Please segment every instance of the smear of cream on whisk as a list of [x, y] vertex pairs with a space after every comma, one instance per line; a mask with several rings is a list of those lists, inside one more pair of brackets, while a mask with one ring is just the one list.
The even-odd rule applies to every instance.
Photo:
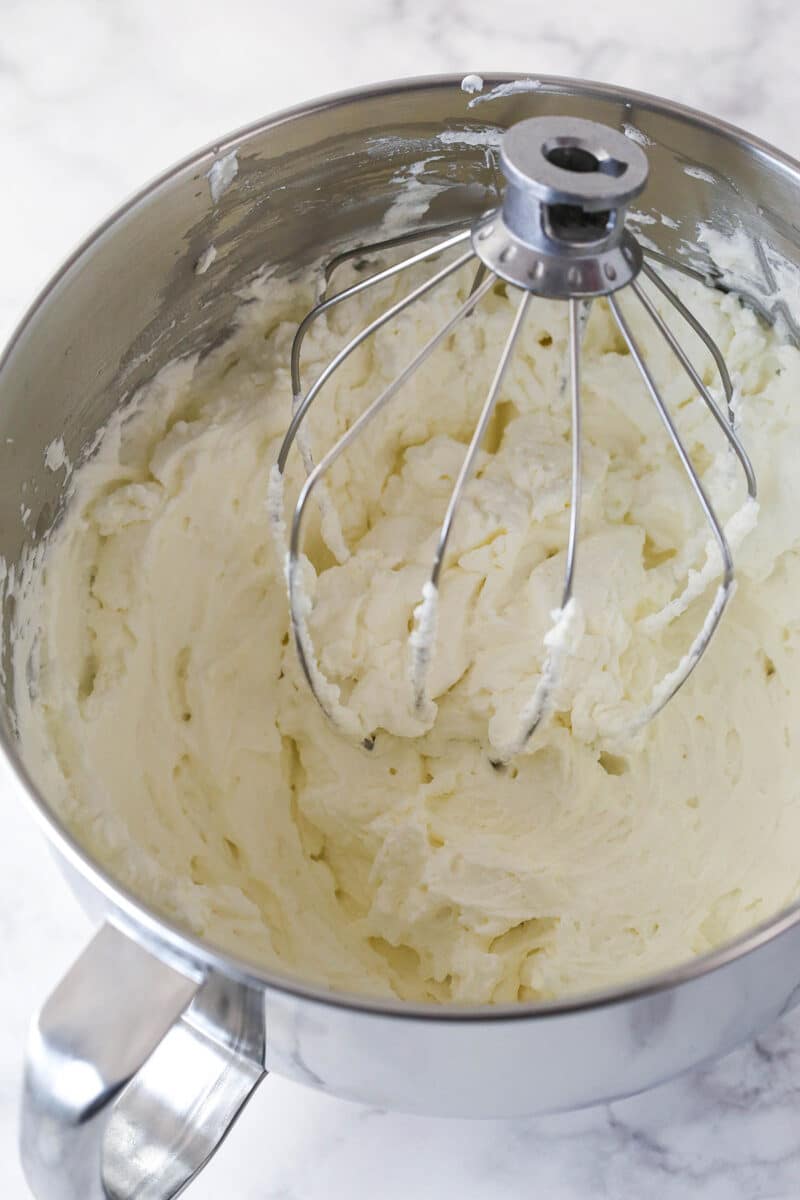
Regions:
[[284, 479], [277, 462], [271, 468], [268, 484], [267, 507], [272, 533], [282, 563], [287, 555], [287, 531], [284, 516]]
[[496, 86], [487, 93], [475, 96], [469, 102], [468, 107], [472, 108], [478, 104], [503, 98], [516, 94], [533, 92], [541, 89], [543, 85], [541, 80], [533, 78], [524, 78]]
[[544, 638], [546, 653], [540, 676], [532, 696], [522, 709], [517, 732], [513, 738], [502, 747], [497, 747], [493, 739], [490, 722], [490, 740], [497, 750], [492, 756], [492, 760], [497, 766], [506, 764], [523, 750], [538, 726], [549, 713], [553, 692], [562, 672], [563, 663], [566, 656], [575, 652], [582, 636], [583, 628], [582, 613], [577, 599], [572, 596], [565, 606], [551, 611], [551, 626]]
[[736, 586], [734, 581], [726, 598], [726, 589], [721, 585], [717, 590], [714, 600], [707, 613], [703, 625], [686, 653], [675, 668], [663, 677], [653, 689], [649, 703], [627, 726], [608, 731], [607, 736], [632, 736], [641, 731], [659, 712], [671, 697], [676, 686], [696, 664], [705, 645], [710, 638], [728, 598], [733, 596]]
[[[726, 602], [726, 590], [723, 585], [719, 585], [699, 631], [688, 649], [675, 668], [662, 677], [654, 687], [647, 705], [631, 720], [616, 723], [602, 731], [604, 737], [612, 740], [629, 739], [637, 734], [656, 716], [671, 697], [675, 688], [697, 663], [716, 626]], [[689, 582], [681, 594], [657, 612], [643, 619], [638, 627], [648, 634], [656, 634], [687, 610], [691, 603], [702, 595], [714, 578], [720, 574], [722, 564], [718, 546], [715, 541], [709, 541], [706, 550], [707, 557], [703, 568], [689, 571]], [[750, 496], [725, 524], [725, 534], [731, 551], [734, 555], [745, 538], [756, 526], [760, 504]], [[735, 580], [727, 597], [732, 598], [736, 588]]]
[[415, 714], [425, 721], [434, 722], [437, 712], [437, 707], [427, 694], [427, 675], [436, 640], [438, 621], [438, 587], [429, 579], [422, 589], [422, 600], [414, 609], [414, 626], [409, 638], [410, 665], [409, 674], [412, 690]]
[[295, 635], [316, 695], [325, 714], [339, 732], [363, 741], [365, 734], [357, 715], [340, 703], [341, 689], [327, 678], [320, 667], [308, 626], [313, 604], [303, 581], [303, 559], [292, 563], [288, 549], [287, 532], [284, 516], [284, 478], [276, 462], [271, 469], [268, 485], [267, 507], [271, 529], [283, 570], [289, 596], [290, 614]]
[[[658, 611], [642, 619], [639, 627], [648, 635], [656, 634], [686, 611], [694, 600], [700, 597], [721, 570], [720, 553], [716, 541], [709, 540], [706, 550], [706, 561], [700, 570], [690, 570], [687, 584], [683, 592]], [[742, 506], [733, 514], [724, 527], [725, 536], [732, 554], [738, 550], [747, 535], [756, 527], [759, 511], [759, 503], [749, 496]]]

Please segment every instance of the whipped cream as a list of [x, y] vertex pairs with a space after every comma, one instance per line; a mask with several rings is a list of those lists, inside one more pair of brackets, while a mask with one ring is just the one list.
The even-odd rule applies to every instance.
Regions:
[[[285, 522], [305, 477], [301, 453], [292, 451], [283, 482], [272, 469], [293, 406], [288, 363], [297, 314], [312, 302], [313, 286], [272, 282], [254, 287], [232, 338], [203, 358], [174, 362], [109, 424], [94, 455], [73, 473], [67, 515], [23, 571], [5, 577], [17, 597], [15, 671], [22, 755], [54, 808], [95, 858], [146, 902], [216, 946], [338, 989], [438, 1002], [491, 1002], [559, 996], [627, 981], [685, 960], [752, 926], [797, 897], [800, 586], [800, 354], [734, 299], [681, 280], [674, 285], [719, 343], [737, 380], [736, 427], [754, 462], [762, 500], [757, 527], [737, 539], [737, 590], [702, 663], [660, 716], [622, 746], [602, 731], [631, 723], [689, 651], [718, 592], [719, 574], [699, 508], [603, 301], [593, 303], [582, 341], [584, 395], [583, 496], [573, 607], [559, 611], [569, 519], [570, 413], [562, 382], [569, 338], [565, 305], [533, 302], [454, 527], [435, 605], [423, 592], [443, 512], [512, 320], [514, 295], [499, 285], [332, 469], [327, 491], [349, 552], [340, 562], [316, 503], [310, 504], [301, 565], [302, 615], [322, 671], [357, 728], [377, 734], [371, 752], [339, 733], [312, 698], [297, 662], [285, 599]], [[473, 279], [464, 269], [352, 354], [315, 401], [307, 433], [315, 461], [464, 300]], [[630, 307], [630, 320], [725, 527], [751, 522], [725, 440], [646, 315]], [[304, 379], [313, 380], [352, 333], [416, 283], [417, 277], [391, 280], [317, 320], [304, 345]], [[415, 708], [407, 644], [416, 632], [430, 655], [426, 712]], [[704, 346], [680, 326], [686, 349], [712, 391], [719, 378]], [[541, 710], [539, 729], [500, 772], [491, 765]]]

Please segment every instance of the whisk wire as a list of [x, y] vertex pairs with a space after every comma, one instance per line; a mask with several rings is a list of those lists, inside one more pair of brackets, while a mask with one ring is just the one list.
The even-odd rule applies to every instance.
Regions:
[[425, 260], [432, 258], [465, 241], [470, 237], [470, 230], [467, 229], [414, 254], [372, 275], [362, 279], [332, 296], [324, 299], [308, 312], [299, 325], [293, 340], [290, 362], [293, 396], [297, 402], [302, 392], [300, 361], [303, 341], [311, 325], [323, 314], [342, 302], [355, 296], [384, 281], [397, 275]]
[[582, 491], [581, 385], [580, 370], [582, 335], [588, 322], [590, 303], [571, 298], [569, 302], [568, 370], [571, 396], [571, 462], [570, 521], [560, 607], [551, 614], [553, 623], [544, 641], [546, 651], [539, 678], [533, 693], [521, 712], [516, 734], [504, 747], [492, 753], [490, 760], [495, 769], [503, 769], [526, 745], [550, 711], [554, 689], [560, 677], [563, 659], [567, 652], [570, 632], [576, 616], [576, 602], [572, 596], [577, 551]]
[[713, 358], [720, 376], [726, 401], [728, 424], [733, 428], [734, 422], [734, 414], [732, 406], [733, 394], [733, 386], [724, 357], [719, 347], [708, 331], [683, 302], [679, 296], [651, 266], [645, 259], [642, 264], [642, 271], [653, 284], [671, 304], [706, 346]]
[[[755, 499], [757, 492], [756, 478], [751, 462], [735, 430], [720, 409], [682, 347], [638, 281], [634, 280], [630, 285], [634, 293], [671, 349], [695, 387], [735, 453], [743, 469], [749, 497]], [[709, 335], [707, 344], [714, 344]]]
[[438, 586], [442, 565], [456, 514], [466, 486], [472, 474], [477, 455], [496, 404], [497, 398], [527, 312], [531, 297], [530, 293], [522, 293], [513, 322], [499, 361], [485, 402], [451, 494], [441, 529], [431, 571], [431, 584]]
[[[582, 500], [581, 369], [582, 339], [593, 297], [607, 297], [610, 311], [699, 503], [719, 553], [723, 573], [701, 627], [681, 661], [656, 684], [638, 719], [611, 733], [630, 733], [656, 715], [686, 681], [708, 646], [734, 588], [732, 548], [751, 529], [757, 514], [755, 473], [735, 427], [733, 385], [722, 352], [708, 330], [645, 257], [706, 283], [706, 276], [691, 266], [641, 246], [625, 223], [626, 206], [645, 188], [648, 162], [642, 149], [618, 131], [579, 118], [544, 116], [516, 123], [503, 137], [500, 163], [507, 183], [500, 208], [483, 214], [467, 229], [451, 224], [396, 236], [370, 246], [346, 250], [328, 263], [320, 300], [299, 325], [291, 348], [292, 414], [271, 479], [270, 503], [273, 525], [285, 550], [291, 624], [301, 666], [316, 701], [342, 732], [358, 736], [370, 749], [375, 735], [364, 736], [364, 719], [339, 700], [339, 688], [325, 677], [318, 664], [308, 626], [311, 603], [302, 586], [302, 530], [307, 504], [315, 490], [329, 547], [341, 562], [349, 553], [335, 513], [327, 501], [325, 477], [333, 465], [459, 323], [470, 315], [498, 278], [522, 293], [479, 417], [450, 494], [431, 565], [409, 637], [409, 679], [414, 708], [420, 721], [432, 720], [436, 710], [428, 694], [428, 675], [436, 638], [438, 590], [451, 533], [533, 295], [569, 303], [568, 366], [561, 381], [562, 395], [570, 380], [571, 433], [569, 519], [560, 608], [554, 609], [538, 681], [519, 715], [514, 735], [501, 750], [493, 746], [493, 765], [501, 767], [522, 750], [550, 710], [565, 656], [571, 653], [579, 607], [574, 592]], [[357, 418], [315, 466], [304, 421], [322, 388], [348, 357], [372, 335], [474, 258], [479, 264], [466, 301]], [[629, 285], [721, 430], [744, 475], [749, 499], [739, 514], [723, 529], [616, 294]], [[373, 320], [339, 350], [303, 396], [301, 375], [302, 344], [313, 323], [336, 305], [470, 240], [470, 248]], [[725, 405], [715, 399], [672, 329], [636, 276], [641, 271], [706, 347], [719, 374]], [[329, 296], [330, 277], [340, 264], [434, 235], [443, 239]], [[294, 511], [287, 548], [282, 515], [282, 477], [293, 442], [297, 442], [307, 474]], [[719, 573], [715, 554], [709, 553], [702, 572], [690, 572], [686, 590], [659, 614], [659, 627], [687, 609]]]
[[477, 290], [482, 283], [486, 275], [488, 269], [483, 262], [479, 262], [471, 287], [471, 293]]
[[573, 298], [569, 300], [569, 350], [571, 393], [571, 483], [570, 516], [564, 583], [561, 604], [562, 609], [566, 606], [572, 595], [578, 540], [582, 486], [581, 403], [580, 386], [581, 329], [588, 321], [590, 301], [585, 302], [585, 321], [581, 321], [581, 302]]
[[280, 449], [278, 459], [279, 470], [283, 473], [289, 452], [299, 429], [315, 399], [324, 385], [348, 357], [368, 338], [400, 313], [474, 258], [473, 252], [469, 251], [443, 268], [437, 273], [373, 320], [344, 346], [329, 363], [294, 410], [290, 423]]
[[[372, 243], [362, 243], [342, 251], [326, 261], [323, 271], [323, 288], [319, 298], [319, 303], [328, 299], [327, 290], [336, 271], [347, 262], [355, 260], [363, 261], [374, 255], [384, 254], [388, 250], [422, 241], [429, 241], [434, 238], [449, 238], [451, 234], [462, 235], [470, 224], [462, 219], [433, 226], [420, 228], [391, 236]], [[426, 257], [432, 257], [441, 251], [441, 243], [439, 248], [431, 248]]]
[[411, 678], [415, 710], [421, 710], [426, 706], [427, 675], [435, 638], [437, 593], [443, 563], [454, 522], [465, 489], [474, 469], [476, 459], [494, 410], [500, 390], [530, 303], [531, 293], [523, 292], [485, 401], [449, 498], [439, 535], [429, 578], [420, 608], [416, 610], [417, 627], [410, 639], [411, 663]]
[[634, 728], [644, 724], [659, 712], [686, 681], [707, 648], [715, 631], [734, 586], [733, 560], [725, 534], [694, 467], [688, 452], [681, 438], [615, 295], [608, 295], [608, 303], [629, 351], [683, 467], [717, 543], [723, 567], [722, 582], [701, 629], [678, 668], [668, 676], [668, 686], [663, 687], [639, 719], [632, 724]]

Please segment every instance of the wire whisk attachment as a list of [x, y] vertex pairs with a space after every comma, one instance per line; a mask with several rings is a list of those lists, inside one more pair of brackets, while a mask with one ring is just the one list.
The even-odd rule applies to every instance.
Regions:
[[[285, 559], [291, 626], [301, 667], [315, 699], [336, 728], [371, 749], [375, 731], [364, 729], [358, 715], [341, 702], [339, 689], [320, 669], [309, 631], [310, 601], [303, 579], [302, 546], [304, 520], [312, 495], [323, 496], [325, 478], [333, 465], [500, 280], [519, 291], [518, 304], [482, 408], [448, 500], [431, 564], [409, 636], [409, 675], [414, 712], [429, 724], [437, 712], [427, 686], [437, 638], [439, 588], [449, 539], [534, 296], [565, 301], [569, 315], [568, 360], [564, 383], [569, 385], [571, 425], [571, 470], [569, 524], [560, 602], [544, 640], [544, 658], [539, 677], [518, 717], [516, 732], [504, 745], [491, 747], [490, 759], [499, 768], [521, 753], [551, 709], [553, 694], [578, 626], [579, 602], [574, 592], [581, 514], [581, 340], [592, 300], [603, 296], [703, 513], [719, 563], [712, 557], [665, 612], [664, 623], [680, 613], [718, 577], [719, 582], [702, 624], [682, 659], [654, 688], [649, 702], [627, 727], [638, 730], [661, 711], [688, 678], [709, 645], [735, 586], [731, 542], [713, 507], [618, 299], [625, 288], [656, 328], [716, 422], [741, 468], [749, 498], [730, 526], [739, 542], [755, 522], [757, 486], [754, 471], [734, 427], [733, 386], [722, 354], [708, 331], [654, 268], [625, 222], [627, 206], [645, 187], [649, 167], [643, 149], [619, 132], [588, 120], [544, 116], [519, 122], [504, 134], [500, 160], [506, 184], [501, 207], [446, 237], [322, 300], [302, 319], [290, 352], [294, 407], [270, 480], [269, 510], [278, 545], [286, 549], [282, 483], [288, 457], [296, 440], [302, 453], [307, 474], [292, 516]], [[315, 464], [303, 435], [303, 423], [324, 386], [358, 346], [468, 264], [478, 264], [471, 290], [463, 303]], [[304, 394], [300, 366], [303, 340], [318, 317], [370, 288], [452, 249], [457, 256], [364, 327], [343, 346]], [[708, 348], [720, 377], [726, 409], [720, 407], [638, 279], [642, 273]], [[432, 235], [422, 232], [354, 251], [361, 255]], [[337, 557], [348, 554], [340, 530], [332, 531]]]

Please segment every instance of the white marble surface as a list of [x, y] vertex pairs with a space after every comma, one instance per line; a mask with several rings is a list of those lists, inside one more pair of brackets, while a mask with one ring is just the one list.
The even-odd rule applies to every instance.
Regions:
[[[0, 341], [6, 337], [37, 289], [75, 242], [124, 196], [176, 157], [238, 125], [304, 98], [377, 79], [441, 71], [559, 72], [622, 83], [676, 98], [732, 120], [800, 154], [798, 48], [800, 11], [790, 0], [674, 0], [656, 6], [639, 0], [573, 0], [564, 7], [525, 0], [305, 0], [225, 0], [2, 0], [0, 7], [0, 228], [3, 232], [0, 278]], [[430, 1121], [369, 1110], [319, 1096], [277, 1079], [267, 1080], [217, 1159], [190, 1192], [198, 1200], [224, 1196], [237, 1200], [440, 1199], [510, 1200], [527, 1195], [562, 1200], [794, 1200], [800, 1196], [800, 1013], [719, 1064], [640, 1098], [579, 1114], [519, 1122]], [[89, 927], [68, 894], [27, 816], [5, 803], [0, 848], [0, 924], [4, 961], [0, 1045], [0, 1197], [18, 1200], [27, 1195], [16, 1159], [16, 1106], [22, 1045], [29, 1015], [86, 939]]]

